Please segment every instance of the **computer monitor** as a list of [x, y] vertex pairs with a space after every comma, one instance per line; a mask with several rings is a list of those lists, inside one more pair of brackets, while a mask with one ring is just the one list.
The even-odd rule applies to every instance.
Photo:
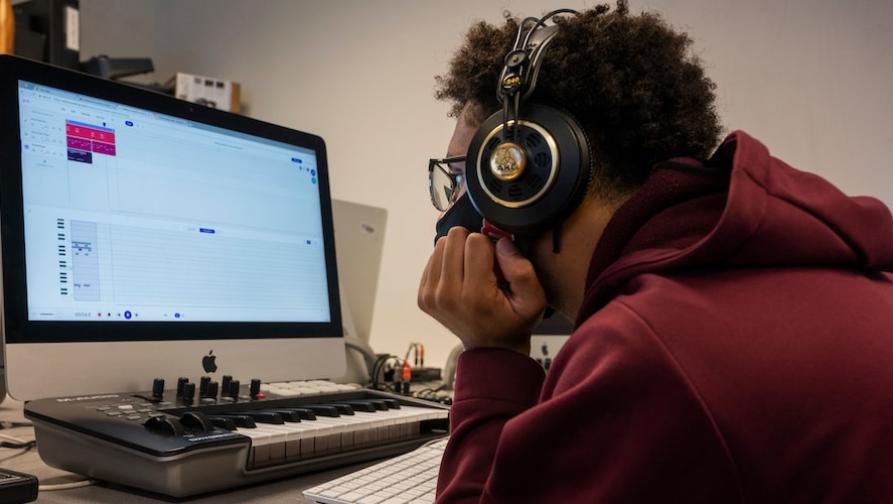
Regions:
[[569, 338], [573, 330], [573, 323], [558, 313], [554, 313], [548, 318], [543, 319], [532, 331], [530, 356], [542, 364], [548, 369], [551, 365], [551, 361], [560, 350]]
[[243, 380], [254, 377], [272, 381], [341, 376], [344, 371], [344, 355], [325, 143], [320, 137], [180, 101], [170, 97], [12, 57], [0, 57], [0, 220], [2, 224], [3, 324], [8, 390], [17, 399], [149, 389], [155, 376], [175, 383], [177, 376], [230, 375]]
[[338, 269], [342, 295], [342, 314], [345, 319], [350, 314], [356, 338], [368, 344], [370, 337], [383, 246], [387, 220], [387, 209], [335, 199], [333, 203], [333, 213]]

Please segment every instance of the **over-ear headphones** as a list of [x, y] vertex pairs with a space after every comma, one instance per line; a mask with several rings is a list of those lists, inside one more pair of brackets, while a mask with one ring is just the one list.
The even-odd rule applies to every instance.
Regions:
[[559, 26], [545, 24], [558, 14], [576, 12], [567, 8], [547, 13], [543, 18], [527, 18], [520, 23], [514, 46], [506, 56], [497, 87], [497, 96], [504, 109], [485, 119], [471, 141], [466, 162], [465, 178], [469, 197], [476, 210], [489, 224], [507, 232], [522, 235], [535, 235], [556, 224], [576, 207], [586, 193], [594, 171], [589, 142], [585, 133], [570, 114], [552, 107], [527, 101], [535, 89], [538, 75], [548, 47], [558, 32]]

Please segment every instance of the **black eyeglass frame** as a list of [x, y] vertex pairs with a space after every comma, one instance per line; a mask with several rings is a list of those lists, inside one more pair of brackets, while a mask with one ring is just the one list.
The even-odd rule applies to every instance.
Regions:
[[[454, 171], [449, 167], [450, 163], [465, 163], [467, 155], [460, 155], [458, 156], [451, 156], [443, 158], [433, 158], [429, 159], [428, 174], [429, 195], [433, 206], [438, 210], [442, 212], [446, 210], [458, 198], [454, 197], [460, 192], [457, 189], [461, 183], [461, 179], [465, 174]], [[434, 169], [441, 170], [451, 181], [453, 191], [446, 207], [442, 208], [438, 203], [438, 199], [434, 191], [436, 191], [433, 180]]]

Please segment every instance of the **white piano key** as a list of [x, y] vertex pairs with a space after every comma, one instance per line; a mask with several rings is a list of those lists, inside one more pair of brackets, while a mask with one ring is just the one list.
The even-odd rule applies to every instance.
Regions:
[[259, 467], [315, 457], [403, 440], [418, 436], [421, 421], [449, 417], [446, 410], [403, 405], [400, 409], [377, 410], [373, 412], [356, 411], [354, 415], [342, 415], [338, 417], [317, 416], [316, 420], [306, 420], [281, 424], [270, 424], [258, 422], [255, 429], [237, 428], [237, 432], [248, 436], [252, 443], [250, 467]]
[[252, 429], [239, 427], [235, 431], [251, 439], [251, 455], [249, 459], [249, 467], [263, 467], [271, 464], [271, 446], [282, 442], [284, 447], [285, 436], [284, 433], [273, 433], [259, 429]]
[[[312, 458], [315, 454], [315, 438], [325, 431], [325, 426], [308, 426], [302, 423], [270, 424], [258, 424], [258, 429], [267, 432], [284, 434], [284, 438], [276, 438], [281, 446], [271, 447], [270, 452], [271, 463], [296, 460], [303, 458]], [[276, 458], [279, 453], [283, 454], [281, 460]]]

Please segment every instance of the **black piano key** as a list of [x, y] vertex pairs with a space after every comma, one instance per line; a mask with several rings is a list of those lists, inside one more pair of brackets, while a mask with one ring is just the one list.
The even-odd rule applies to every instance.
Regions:
[[253, 410], [251, 411], [238, 412], [237, 414], [249, 416], [259, 423], [276, 424], [280, 425], [286, 423], [280, 414], [272, 411], [264, 410]]
[[383, 399], [380, 399], [385, 402], [390, 409], [401, 409], [399, 402], [395, 399], [392, 399], [387, 398]]
[[327, 405], [334, 406], [338, 411], [341, 415], [345, 415], [350, 416], [355, 414], [354, 410], [349, 404], [341, 403], [327, 403]]
[[301, 416], [299, 412], [291, 409], [285, 408], [273, 408], [264, 411], [270, 411], [278, 414], [287, 422], [301, 422]]
[[296, 407], [292, 408], [287, 408], [292, 411], [297, 412], [302, 420], [316, 420], [316, 413], [312, 410], [305, 408]]
[[230, 418], [210, 416], [209, 418], [212, 424], [215, 426], [226, 430], [233, 431], [235, 430], [237, 426], [235, 422]]
[[336, 407], [328, 405], [317, 405], [302, 405], [302, 407], [310, 410], [314, 412], [317, 416], [334, 417], [340, 417], [340, 413]]
[[372, 404], [377, 410], [384, 411], [391, 409], [388, 405], [384, 400], [376, 399], [371, 399], [367, 401]]
[[345, 404], [348, 404], [355, 409], [353, 410], [364, 412], [377, 412], [377, 407], [369, 401], [354, 400], [356, 401], [345, 401]]
[[236, 414], [223, 414], [219, 415], [215, 415], [215, 417], [220, 417], [229, 419], [233, 421], [237, 427], [246, 428], [256, 428], [256, 424], [255, 420], [251, 417], [246, 415]]

